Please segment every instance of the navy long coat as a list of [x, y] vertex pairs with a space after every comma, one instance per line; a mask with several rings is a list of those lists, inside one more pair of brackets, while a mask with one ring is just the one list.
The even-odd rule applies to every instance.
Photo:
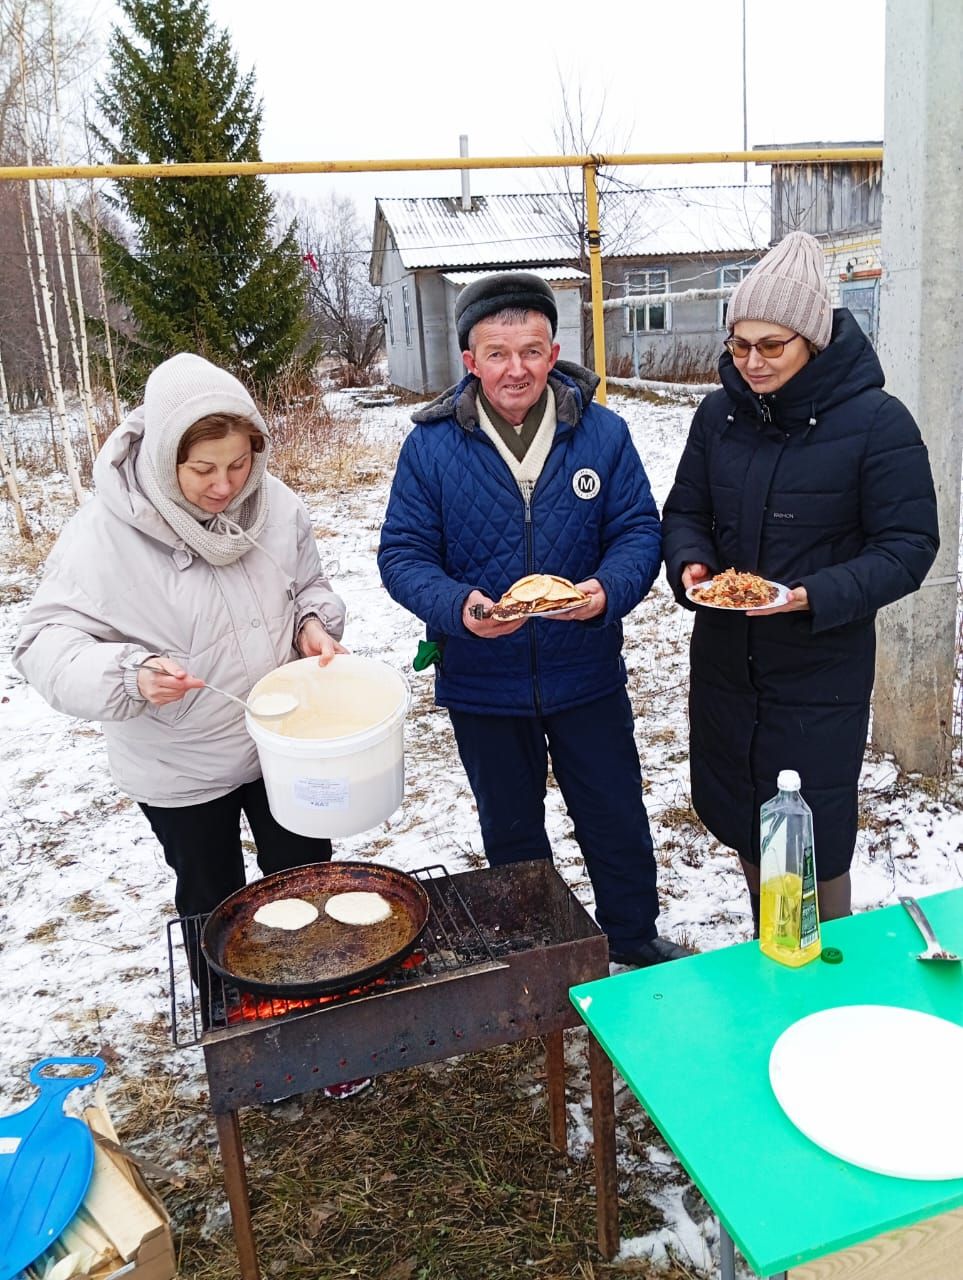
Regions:
[[698, 408], [663, 514], [664, 554], [669, 582], [680, 603], [690, 608], [680, 579], [686, 563], [703, 562], [715, 573], [731, 567], [807, 590], [811, 610], [759, 618], [699, 607], [691, 638], [690, 755], [692, 802], [702, 820], [717, 839], [758, 863], [758, 806], [776, 793], [777, 772], [788, 767], [801, 773], [803, 795], [814, 811], [817, 879], [832, 879], [850, 867], [857, 826], [857, 782], [864, 753], [875, 664], [875, 614], [880, 607], [918, 589], [938, 550], [937, 509], [927, 453], [915, 422], [903, 404], [883, 391], [884, 375], [874, 351], [848, 310], [835, 311], [831, 344], [776, 392], [759, 397], [743, 381], [727, 352], [719, 362], [723, 389], [709, 395]]

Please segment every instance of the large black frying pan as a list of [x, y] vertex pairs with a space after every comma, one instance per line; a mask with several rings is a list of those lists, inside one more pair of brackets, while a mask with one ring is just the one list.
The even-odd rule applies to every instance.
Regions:
[[[428, 895], [416, 879], [402, 872], [380, 864], [335, 861], [301, 866], [253, 881], [224, 900], [209, 916], [202, 930], [201, 947], [209, 965], [224, 981], [244, 991], [284, 998], [307, 997], [345, 992], [399, 965], [416, 947], [428, 923], [429, 907]], [[339, 923], [325, 913], [325, 904], [331, 895], [354, 891], [380, 893], [391, 905], [391, 917], [375, 925], [356, 926]], [[302, 898], [318, 908], [318, 919], [298, 931], [268, 927], [253, 920], [256, 912], [267, 903], [286, 898]]]

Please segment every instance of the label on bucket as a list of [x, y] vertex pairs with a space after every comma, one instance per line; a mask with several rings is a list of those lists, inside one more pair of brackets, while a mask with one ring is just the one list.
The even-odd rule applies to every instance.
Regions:
[[309, 778], [295, 778], [293, 784], [293, 795], [296, 802], [309, 809], [334, 810], [348, 809], [350, 785], [348, 778], [331, 778], [327, 779]]

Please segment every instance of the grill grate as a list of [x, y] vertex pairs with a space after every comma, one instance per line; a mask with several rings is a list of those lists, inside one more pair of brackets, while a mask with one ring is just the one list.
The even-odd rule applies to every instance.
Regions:
[[231, 1029], [266, 1018], [284, 1017], [334, 1003], [350, 1003], [371, 994], [412, 986], [436, 976], [494, 962], [507, 955], [547, 944], [548, 938], [539, 939], [530, 932], [504, 935], [499, 928], [482, 929], [445, 866], [436, 864], [411, 872], [428, 893], [430, 907], [428, 924], [418, 950], [397, 969], [347, 993], [289, 1000], [260, 997], [240, 991], [209, 970], [199, 945], [207, 915], [174, 918], [167, 923], [172, 1041], [178, 1049], [199, 1045], [207, 1032]]

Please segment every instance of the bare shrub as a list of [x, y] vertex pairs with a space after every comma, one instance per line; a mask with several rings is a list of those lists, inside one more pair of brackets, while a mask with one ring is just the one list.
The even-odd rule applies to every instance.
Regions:
[[606, 358], [606, 371], [609, 376], [623, 378], [632, 378], [634, 374], [634, 365], [631, 355], [622, 354]]
[[[638, 352], [638, 378], [681, 383], [718, 382], [718, 357], [720, 344], [711, 338], [672, 341], [667, 337], [666, 342], [656, 345], [648, 343]], [[635, 361], [631, 353], [622, 352], [606, 358], [607, 371], [611, 376], [629, 378], [635, 376]]]
[[31, 539], [19, 539], [9, 542], [5, 548], [5, 559], [7, 568], [12, 574], [21, 575], [0, 581], [0, 605], [20, 603], [31, 598], [35, 589], [36, 581], [56, 540], [57, 533], [47, 529], [35, 530]]
[[332, 409], [321, 392], [316, 389], [268, 408], [266, 415], [272, 435], [270, 471], [298, 493], [334, 488], [339, 490], [370, 482], [389, 462], [389, 452], [386, 446], [372, 444], [364, 434], [360, 416], [346, 409]]

